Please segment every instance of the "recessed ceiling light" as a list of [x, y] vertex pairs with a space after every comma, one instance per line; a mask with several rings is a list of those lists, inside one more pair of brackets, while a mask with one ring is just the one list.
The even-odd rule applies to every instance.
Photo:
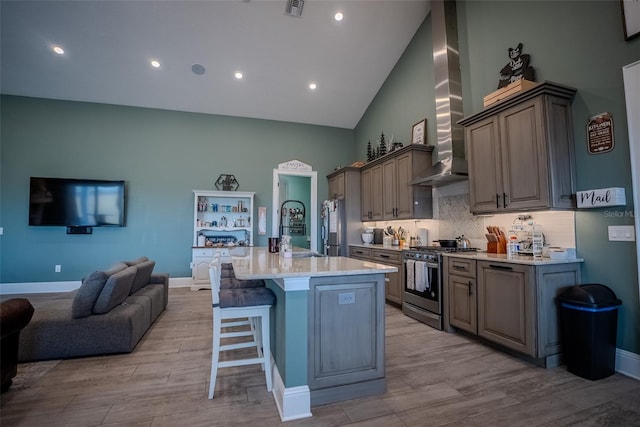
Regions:
[[57, 54], [61, 55], [64, 54], [64, 49], [61, 47], [57, 45], [53, 45], [55, 46], [52, 46], [52, 50]]
[[338, 12], [334, 15], [334, 19], [339, 22], [339, 21], [343, 20], [344, 16], [342, 12]]
[[309, 84], [309, 89], [312, 90], [316, 90], [317, 88], [317, 84], [314, 82], [313, 82]]
[[243, 78], [243, 73], [238, 71], [237, 72], [236, 71], [234, 75], [235, 77], [235, 78], [239, 80]]
[[150, 62], [151, 66], [155, 68], [159, 68], [160, 66], [160, 62], [157, 60], [151, 60]]

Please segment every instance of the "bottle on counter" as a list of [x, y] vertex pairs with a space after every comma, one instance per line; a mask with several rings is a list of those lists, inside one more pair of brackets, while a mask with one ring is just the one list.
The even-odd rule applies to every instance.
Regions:
[[532, 229], [532, 250], [534, 257], [542, 257], [542, 252], [544, 243], [544, 239], [542, 231], [542, 227], [538, 224], [533, 224]]

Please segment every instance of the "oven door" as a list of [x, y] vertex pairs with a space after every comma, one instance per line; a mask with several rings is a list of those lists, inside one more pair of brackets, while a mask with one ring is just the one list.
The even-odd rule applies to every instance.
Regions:
[[441, 302], [441, 272], [440, 263], [427, 261], [415, 261], [405, 260], [404, 265], [405, 270], [404, 297], [405, 302], [429, 311], [436, 314], [442, 314]]

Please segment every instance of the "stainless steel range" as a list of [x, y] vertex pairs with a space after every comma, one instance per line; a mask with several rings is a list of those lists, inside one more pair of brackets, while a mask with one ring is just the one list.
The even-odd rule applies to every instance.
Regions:
[[425, 246], [421, 247], [412, 247], [403, 253], [404, 278], [403, 313], [439, 330], [443, 330], [443, 253], [448, 252], [476, 251], [476, 248], [451, 248], [436, 246]]

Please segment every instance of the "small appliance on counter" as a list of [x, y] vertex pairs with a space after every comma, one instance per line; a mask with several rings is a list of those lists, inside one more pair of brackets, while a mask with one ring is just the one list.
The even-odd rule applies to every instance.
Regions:
[[371, 227], [365, 227], [364, 231], [361, 236], [362, 238], [363, 243], [368, 244], [369, 244], [373, 243], [374, 239], [374, 229]]
[[384, 234], [384, 230], [379, 228], [374, 228], [373, 231], [373, 243], [376, 244], [383, 244]]

